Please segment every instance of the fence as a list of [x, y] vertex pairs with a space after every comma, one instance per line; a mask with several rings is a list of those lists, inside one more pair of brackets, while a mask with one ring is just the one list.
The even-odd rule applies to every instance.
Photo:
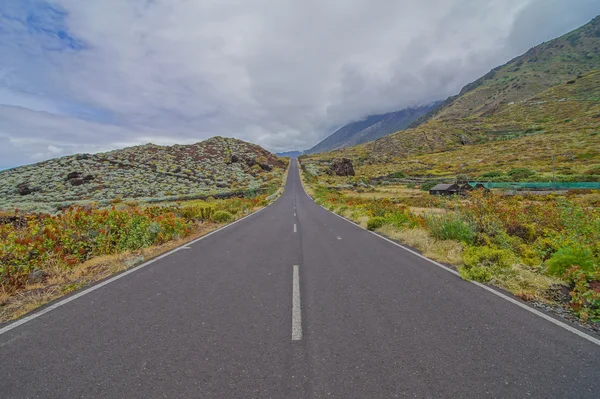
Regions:
[[479, 182], [476, 181], [468, 183], [473, 186], [477, 184], [482, 184], [485, 188], [492, 189], [519, 190], [560, 190], [583, 189], [600, 189], [600, 182], [519, 182], [521, 183], [513, 182]]

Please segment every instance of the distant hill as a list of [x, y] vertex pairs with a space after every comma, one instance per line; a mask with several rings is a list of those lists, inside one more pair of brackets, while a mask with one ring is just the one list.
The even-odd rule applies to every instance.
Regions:
[[276, 153], [277, 156], [281, 157], [285, 157], [296, 158], [304, 153], [301, 151], [287, 151], [289, 152], [284, 152]]
[[430, 105], [414, 108], [409, 108], [394, 112], [378, 115], [371, 115], [362, 120], [345, 125], [316, 145], [304, 153], [311, 154], [343, 148], [368, 142], [390, 134], [406, 128], [414, 121], [434, 108], [438, 103]]
[[57, 206], [84, 201], [108, 202], [116, 198], [145, 200], [152, 199], [164, 199], [198, 195], [214, 195], [235, 191], [260, 188], [276, 174], [280, 174], [285, 166], [275, 155], [256, 145], [232, 138], [215, 137], [205, 141], [189, 145], [162, 146], [147, 144], [99, 154], [80, 154], [53, 159], [31, 165], [0, 171], [0, 209], [17, 208], [28, 210], [51, 210]]

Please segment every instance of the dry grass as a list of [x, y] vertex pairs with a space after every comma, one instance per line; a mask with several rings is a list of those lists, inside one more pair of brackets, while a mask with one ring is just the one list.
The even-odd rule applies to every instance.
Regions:
[[533, 300], [537, 300], [545, 302], [552, 302], [551, 298], [547, 298], [550, 287], [564, 283], [558, 279], [550, 277], [537, 273], [522, 265], [514, 264], [509, 272], [503, 275], [495, 276], [491, 282], [494, 285], [504, 289], [521, 298], [527, 301]]
[[421, 251], [424, 256], [437, 261], [447, 263], [459, 267], [462, 263], [462, 255], [463, 247], [460, 242], [452, 240], [445, 240], [441, 241], [434, 238], [424, 229], [413, 229], [399, 230], [390, 225], [386, 225], [376, 231], [380, 234], [408, 245]]
[[436, 208], [414, 207], [409, 207], [410, 212], [411, 212], [416, 215], [421, 215], [432, 214], [436, 215], [445, 214], [449, 212], [448, 210], [440, 208]]
[[300, 180], [303, 188], [306, 193], [312, 198], [314, 198], [314, 191], [310, 185], [305, 181], [303, 173], [300, 173]]
[[174, 249], [219, 228], [225, 224], [209, 223], [205, 224], [198, 224], [194, 233], [187, 237], [169, 242], [162, 245], [145, 248], [135, 251], [130, 251], [119, 254], [95, 257], [68, 270], [51, 260], [43, 269], [48, 273], [43, 283], [29, 284], [17, 292], [0, 292], [0, 322], [5, 322], [16, 319], [37, 308], [64, 295], [97, 282], [112, 275], [133, 267], [143, 262]]

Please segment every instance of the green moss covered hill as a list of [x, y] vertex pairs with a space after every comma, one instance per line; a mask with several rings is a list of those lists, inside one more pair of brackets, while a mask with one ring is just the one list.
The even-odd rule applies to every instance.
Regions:
[[600, 175], [600, 16], [588, 24], [566, 35], [533, 48], [523, 55], [496, 69], [464, 88], [459, 95], [449, 99], [412, 128], [362, 145], [305, 158], [306, 162], [326, 163], [330, 158], [343, 157], [354, 159], [358, 174], [371, 176], [400, 171], [408, 175], [421, 176], [445, 176], [463, 172], [477, 177], [491, 173], [504, 173], [516, 167], [530, 168], [541, 178], [551, 173], [553, 154], [558, 172], [572, 179], [597, 180]]
[[58, 207], [86, 201], [108, 202], [116, 198], [146, 200], [164, 200], [206, 195], [216, 195], [245, 190], [256, 190], [268, 185], [270, 181], [281, 176], [285, 167], [284, 163], [273, 154], [256, 145], [230, 138], [215, 137], [205, 141], [189, 145], [160, 146], [148, 144], [105, 153], [67, 156], [0, 172], [0, 209], [13, 209], [53, 211]]

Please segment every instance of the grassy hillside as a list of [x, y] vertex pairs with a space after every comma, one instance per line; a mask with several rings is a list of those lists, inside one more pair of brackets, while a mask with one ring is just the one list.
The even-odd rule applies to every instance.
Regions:
[[149, 144], [98, 154], [81, 154], [59, 158], [0, 172], [0, 209], [18, 208], [23, 210], [52, 211], [70, 204], [88, 201], [107, 202], [115, 199], [164, 200], [206, 195], [218, 195], [234, 191], [255, 190], [267, 185], [270, 180], [282, 174], [285, 166], [276, 156], [256, 145], [229, 138], [217, 137], [191, 145], [160, 146]]
[[578, 29], [556, 39], [543, 43], [505, 64], [494, 69], [484, 76], [464, 87], [459, 95], [450, 98], [442, 105], [418, 121], [417, 125], [429, 120], [450, 120], [458, 118], [476, 117], [495, 112], [503, 104], [525, 100], [551, 87], [574, 79], [582, 74], [600, 68], [600, 15], [589, 23]]
[[538, 173], [537, 178], [546, 178], [551, 174], [553, 154], [558, 174], [584, 180], [593, 179], [600, 174], [600, 71], [593, 71], [573, 80], [553, 87], [529, 99], [512, 104], [503, 104], [493, 112], [480, 117], [449, 121], [439, 119], [428, 122], [416, 128], [395, 134], [364, 145], [303, 158], [308, 162], [314, 162], [325, 165], [330, 158], [346, 157], [354, 160], [357, 174], [372, 177], [400, 171], [411, 176], [448, 176], [463, 172], [475, 177], [494, 171], [507, 172], [514, 168], [531, 168]]

